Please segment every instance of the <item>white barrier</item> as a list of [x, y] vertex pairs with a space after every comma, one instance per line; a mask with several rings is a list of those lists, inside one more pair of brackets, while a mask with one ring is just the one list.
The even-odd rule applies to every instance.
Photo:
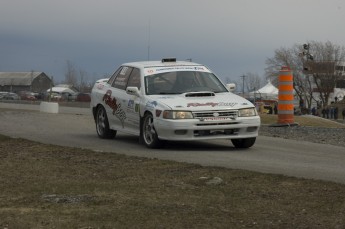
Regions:
[[59, 104], [54, 102], [41, 102], [40, 105], [40, 110], [41, 112], [52, 113], [59, 113]]

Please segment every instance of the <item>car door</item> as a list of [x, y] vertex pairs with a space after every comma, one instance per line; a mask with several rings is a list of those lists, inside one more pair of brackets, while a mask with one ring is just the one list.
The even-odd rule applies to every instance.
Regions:
[[[127, 97], [127, 102], [126, 100], [127, 105], [125, 108], [126, 114], [125, 125], [128, 131], [132, 133], [139, 134], [139, 126], [140, 118], [139, 111], [140, 97], [133, 95], [128, 95], [127, 93], [126, 99]], [[141, 85], [141, 81], [140, 70], [137, 68], [133, 68], [130, 75], [128, 80], [127, 87], [137, 87], [140, 91]]]
[[132, 67], [122, 66], [115, 74], [114, 78], [108, 82], [111, 83], [111, 87], [107, 90], [105, 95], [104, 95], [103, 99], [108, 116], [109, 124], [111, 128], [116, 130], [121, 131], [127, 132], [127, 128], [125, 124], [127, 117], [126, 108], [128, 105], [128, 99], [129, 95], [125, 91], [128, 81], [130, 75], [133, 69]]

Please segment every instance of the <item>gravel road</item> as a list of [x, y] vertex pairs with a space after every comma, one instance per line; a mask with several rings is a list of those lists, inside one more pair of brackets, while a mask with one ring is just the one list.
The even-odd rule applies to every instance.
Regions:
[[158, 150], [151, 150], [138, 143], [138, 138], [120, 133], [115, 140], [111, 141], [100, 139], [96, 135], [94, 122], [91, 115], [90, 109], [84, 108], [77, 110], [64, 107], [59, 114], [49, 114], [37, 111], [36, 107], [24, 107], [28, 110], [20, 110], [12, 108], [5, 108], [0, 102], [0, 133], [8, 136], [24, 138], [49, 144], [77, 147], [105, 152], [114, 152], [128, 155], [186, 162], [209, 166], [217, 166], [229, 168], [242, 169], [267, 173], [284, 174], [284, 175], [324, 180], [345, 183], [344, 153], [345, 129], [321, 128], [315, 128], [298, 126], [294, 127], [276, 127], [262, 126], [256, 143], [254, 147], [245, 151], [236, 149], [229, 145], [229, 141], [219, 140], [194, 143], [175, 142], [167, 144], [165, 148]]
[[267, 136], [272, 137], [277, 137], [296, 140], [327, 144], [345, 147], [345, 128], [332, 128], [310, 127], [303, 126], [283, 127], [273, 127], [266, 125], [261, 125], [259, 135]]

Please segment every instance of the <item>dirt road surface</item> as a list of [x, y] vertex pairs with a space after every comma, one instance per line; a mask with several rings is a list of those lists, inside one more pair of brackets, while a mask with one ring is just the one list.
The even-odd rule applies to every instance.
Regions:
[[254, 147], [246, 150], [239, 150], [234, 148], [230, 141], [223, 140], [199, 142], [170, 142], [163, 149], [157, 150], [149, 149], [138, 143], [138, 137], [118, 133], [115, 140], [104, 140], [97, 137], [95, 126], [90, 109], [84, 108], [73, 108], [61, 107], [58, 114], [44, 113], [39, 111], [37, 106], [21, 106], [20, 109], [4, 104], [0, 102], [0, 134], [14, 137], [23, 138], [44, 143], [90, 149], [97, 151], [112, 152], [136, 156], [171, 160], [194, 163], [210, 166], [217, 166], [249, 170], [267, 173], [272, 173], [307, 178], [326, 180], [345, 183], [345, 148], [329, 145], [259, 136]]

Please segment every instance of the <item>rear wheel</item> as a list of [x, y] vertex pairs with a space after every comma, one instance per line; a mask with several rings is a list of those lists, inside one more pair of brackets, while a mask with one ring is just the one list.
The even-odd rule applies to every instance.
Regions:
[[95, 122], [96, 120], [96, 130], [99, 137], [105, 139], [111, 139], [115, 137], [117, 132], [115, 130], [111, 130], [109, 127], [109, 124], [105, 108], [101, 106], [97, 108]]
[[254, 144], [256, 140], [255, 136], [254, 138], [250, 138], [238, 139], [231, 139], [231, 140], [233, 144], [236, 148], [249, 148], [254, 145]]
[[160, 148], [163, 142], [158, 139], [158, 135], [154, 127], [153, 122], [153, 117], [151, 113], [146, 113], [143, 119], [141, 134], [142, 134], [142, 139], [145, 145], [149, 148]]

